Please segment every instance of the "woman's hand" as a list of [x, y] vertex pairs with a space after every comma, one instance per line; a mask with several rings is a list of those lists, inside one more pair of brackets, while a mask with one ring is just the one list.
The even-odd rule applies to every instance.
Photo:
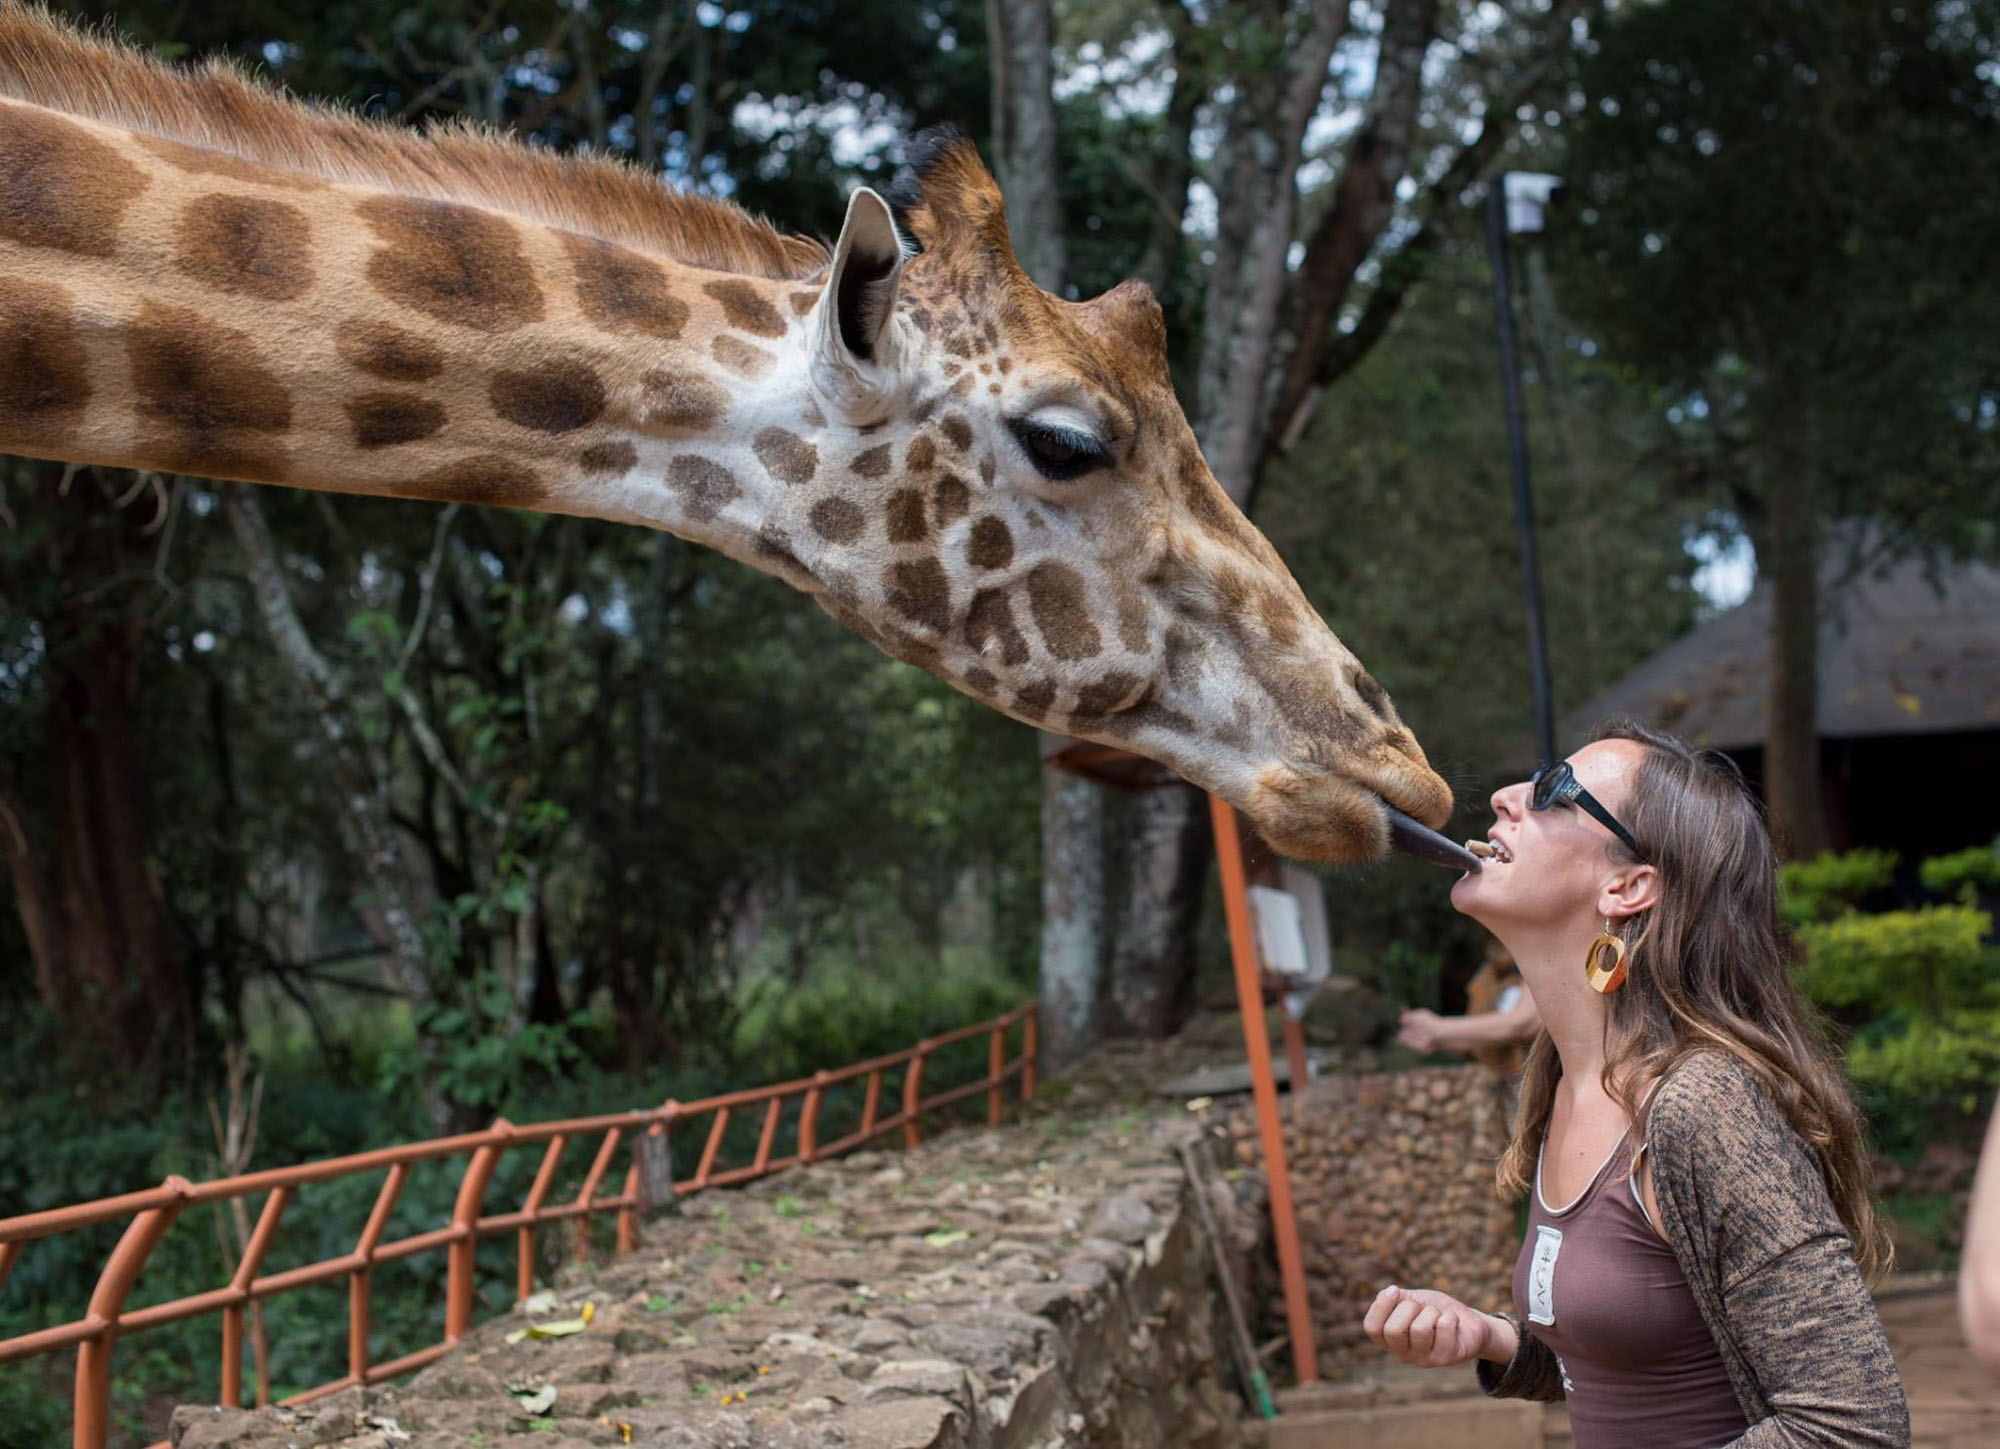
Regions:
[[1470, 1308], [1446, 1294], [1429, 1289], [1403, 1289], [1392, 1285], [1379, 1292], [1364, 1316], [1364, 1331], [1372, 1341], [1403, 1363], [1424, 1368], [1452, 1367], [1480, 1357], [1503, 1363], [1512, 1360], [1514, 1344], [1501, 1342], [1502, 1337], [1512, 1339], [1511, 1324]]
[[1439, 1049], [1444, 1021], [1438, 1014], [1426, 1009], [1404, 1009], [1400, 1018], [1397, 1040], [1403, 1046], [1414, 1051], [1427, 1054]]

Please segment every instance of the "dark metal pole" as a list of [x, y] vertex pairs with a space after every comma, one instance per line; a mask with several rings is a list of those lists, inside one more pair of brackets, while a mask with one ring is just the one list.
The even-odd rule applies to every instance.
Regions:
[[1501, 373], [1521, 563], [1522, 587], [1529, 633], [1529, 652], [1541, 763], [1548, 764], [1557, 759], [1551, 685], [1537, 551], [1533, 504], [1511, 292], [1504, 174], [1489, 181], [1486, 200], [1488, 243], [1492, 267]]

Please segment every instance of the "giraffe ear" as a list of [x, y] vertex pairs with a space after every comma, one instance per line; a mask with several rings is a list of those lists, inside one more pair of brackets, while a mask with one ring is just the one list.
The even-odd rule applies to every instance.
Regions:
[[834, 252], [828, 280], [814, 309], [812, 323], [812, 377], [816, 388], [839, 410], [850, 415], [879, 413], [886, 404], [896, 361], [892, 317], [904, 260], [903, 244], [887, 202], [865, 186], [853, 192]]

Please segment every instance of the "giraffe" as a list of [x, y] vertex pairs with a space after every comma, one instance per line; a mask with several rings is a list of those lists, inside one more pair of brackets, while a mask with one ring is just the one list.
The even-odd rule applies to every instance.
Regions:
[[318, 489], [579, 514], [665, 530], [783, 579], [879, 648], [1023, 722], [1135, 749], [1237, 805], [1280, 852], [1344, 862], [1382, 855], [1396, 811], [1441, 825], [1452, 798], [1383, 690], [1315, 613], [1277, 554], [1213, 479], [1170, 386], [1162, 311], [1142, 282], [1074, 303], [1037, 289], [1013, 258], [1000, 193], [969, 141], [950, 129], [918, 136], [891, 197], [856, 189], [831, 248], [606, 159], [556, 156], [464, 127], [419, 133], [296, 100], [223, 64], [186, 71], [0, 0], [0, 450], [37, 457]]

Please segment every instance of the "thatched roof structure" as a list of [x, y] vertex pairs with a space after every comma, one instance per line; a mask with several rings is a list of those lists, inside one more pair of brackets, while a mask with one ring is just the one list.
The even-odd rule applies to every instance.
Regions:
[[[1818, 729], [1825, 740], [2000, 729], [2000, 570], [1977, 563], [1946, 564], [1933, 571], [1914, 558], [1856, 573], [1843, 550], [1823, 568]], [[1771, 615], [1769, 590], [1760, 586], [1745, 603], [1715, 616], [1657, 653], [1566, 718], [1562, 735], [1573, 745], [1584, 741], [1598, 720], [1626, 714], [1702, 745], [1733, 751], [1762, 745], [1767, 714]]]

